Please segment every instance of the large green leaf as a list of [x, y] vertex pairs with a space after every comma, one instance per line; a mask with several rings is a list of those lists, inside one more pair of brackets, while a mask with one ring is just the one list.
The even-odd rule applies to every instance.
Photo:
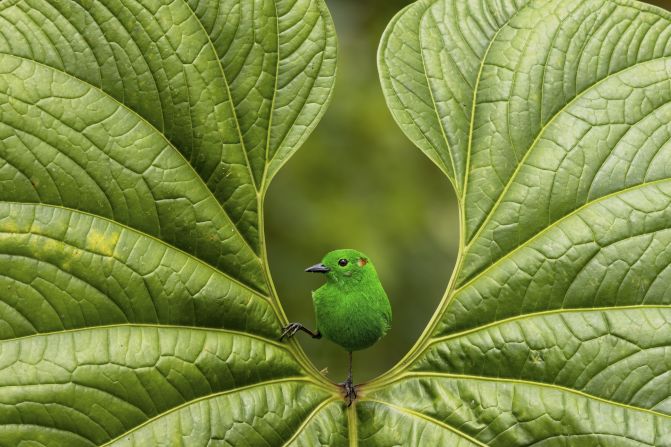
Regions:
[[441, 168], [453, 183], [461, 205], [460, 257], [443, 301], [418, 343], [398, 366], [370, 385], [357, 410], [359, 418], [358, 439], [364, 445], [619, 446], [671, 446], [671, 172], [671, 13], [630, 0], [420, 0], [399, 13], [388, 27], [380, 47], [379, 62], [384, 92], [393, 115], [409, 138]]
[[297, 345], [277, 342], [284, 317], [268, 274], [261, 210], [269, 181], [315, 127], [330, 97], [334, 81], [336, 43], [332, 21], [322, 0], [5, 0], [0, 3], [0, 445], [88, 446], [105, 445], [276, 445], [289, 440], [305, 446], [345, 439], [338, 389], [318, 375]]

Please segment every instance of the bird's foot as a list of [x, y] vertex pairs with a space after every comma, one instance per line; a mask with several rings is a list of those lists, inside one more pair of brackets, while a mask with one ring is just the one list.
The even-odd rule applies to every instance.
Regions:
[[287, 339], [288, 339], [294, 336], [297, 332], [303, 328], [303, 325], [299, 323], [290, 323], [284, 327], [283, 328], [283, 332], [279, 340], [282, 341], [286, 338]]
[[346, 381], [339, 384], [339, 386], [343, 388], [345, 394], [345, 398], [347, 402], [347, 405], [349, 408], [357, 397], [356, 388], [354, 385], [351, 376]]

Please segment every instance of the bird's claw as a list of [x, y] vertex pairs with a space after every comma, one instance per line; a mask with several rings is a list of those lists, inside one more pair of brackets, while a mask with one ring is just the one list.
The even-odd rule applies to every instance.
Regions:
[[294, 336], [297, 332], [303, 328], [303, 325], [299, 323], [289, 323], [287, 326], [283, 327], [283, 332], [279, 340], [282, 341], [286, 338], [287, 339], [288, 339]]
[[347, 402], [347, 405], [349, 408], [357, 397], [356, 388], [353, 383], [351, 376], [346, 381], [339, 384], [343, 389], [345, 394], [345, 398]]

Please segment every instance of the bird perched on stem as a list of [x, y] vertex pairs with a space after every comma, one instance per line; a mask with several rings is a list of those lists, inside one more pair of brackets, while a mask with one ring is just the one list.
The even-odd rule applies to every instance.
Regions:
[[308, 268], [306, 272], [320, 273], [326, 275], [326, 283], [312, 294], [316, 319], [317, 330], [313, 332], [299, 323], [291, 323], [284, 327], [280, 340], [292, 337], [300, 330], [317, 339], [324, 337], [346, 349], [349, 355], [349, 374], [346, 381], [340, 384], [343, 388], [349, 407], [357, 397], [352, 378], [352, 352], [370, 347], [386, 334], [390, 328], [392, 315], [390, 303], [377, 275], [375, 268], [367, 256], [360, 252], [350, 249], [342, 249], [329, 252], [320, 263]]

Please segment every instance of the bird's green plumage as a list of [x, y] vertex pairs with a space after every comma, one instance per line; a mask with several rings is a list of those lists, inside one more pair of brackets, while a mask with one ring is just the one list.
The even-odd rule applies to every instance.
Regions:
[[[326, 273], [327, 280], [325, 284], [313, 293], [313, 299], [318, 330], [322, 335], [351, 352], [367, 348], [375, 343], [388, 332], [391, 324], [391, 307], [387, 296], [380, 282], [375, 268], [366, 255], [355, 250], [344, 249], [331, 252], [324, 257], [322, 264], [331, 270]], [[346, 260], [347, 264], [343, 266], [341, 260]]]

